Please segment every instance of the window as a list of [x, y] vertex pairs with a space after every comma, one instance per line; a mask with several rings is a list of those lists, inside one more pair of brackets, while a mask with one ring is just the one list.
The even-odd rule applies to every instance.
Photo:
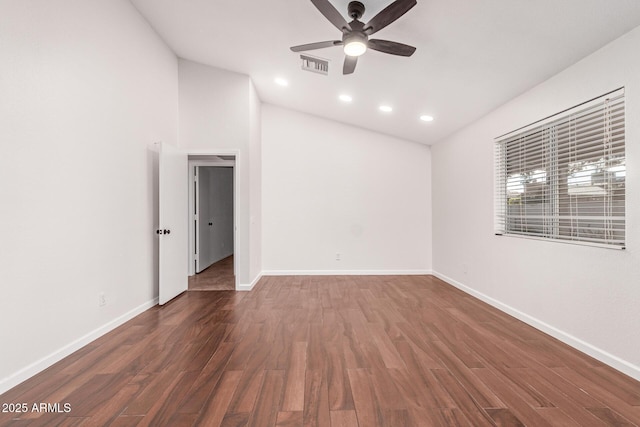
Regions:
[[534, 237], [569, 242], [625, 248], [625, 180], [626, 174], [624, 89], [620, 89], [496, 139], [495, 148], [495, 210], [496, 234]]

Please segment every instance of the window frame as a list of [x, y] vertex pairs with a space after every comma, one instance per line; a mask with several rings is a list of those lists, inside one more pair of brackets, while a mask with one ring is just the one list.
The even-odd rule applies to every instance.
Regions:
[[[495, 138], [494, 145], [494, 228], [495, 235], [618, 249], [626, 249], [626, 126], [625, 91], [623, 87], [597, 97]], [[609, 180], [600, 186], [592, 183], [601, 176]], [[567, 126], [573, 126], [573, 133], [567, 138]], [[621, 174], [615, 173], [615, 183], [611, 178], [614, 166]], [[603, 207], [602, 213], [596, 212], [601, 199]], [[615, 119], [615, 133], [611, 130]], [[581, 209], [591, 214], [580, 214]]]

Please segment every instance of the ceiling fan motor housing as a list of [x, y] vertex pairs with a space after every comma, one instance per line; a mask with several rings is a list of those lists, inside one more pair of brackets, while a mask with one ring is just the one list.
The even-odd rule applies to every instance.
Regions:
[[365, 12], [365, 8], [364, 4], [358, 1], [351, 1], [348, 5], [348, 15], [353, 19], [358, 19], [363, 16], [364, 12]]
[[342, 40], [345, 45], [350, 43], [359, 42], [365, 44], [363, 45], [367, 45], [368, 37], [363, 32], [357, 31], [352, 31], [354, 32], [345, 33], [343, 36]]

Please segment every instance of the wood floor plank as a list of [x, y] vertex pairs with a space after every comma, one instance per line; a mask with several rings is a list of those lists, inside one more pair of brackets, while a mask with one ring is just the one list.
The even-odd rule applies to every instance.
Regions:
[[474, 395], [470, 394], [460, 382], [459, 383], [452, 373], [446, 370], [439, 369], [432, 371], [437, 380], [450, 395], [456, 406], [471, 423], [474, 426], [492, 426], [494, 422], [484, 409], [481, 403], [476, 400]]
[[251, 357], [242, 373], [238, 386], [229, 407], [228, 413], [236, 413], [251, 412], [259, 395], [265, 372], [265, 368], [269, 355], [269, 346], [259, 346]]
[[[422, 358], [416, 353], [421, 353], [421, 350], [415, 349], [407, 342], [397, 342], [396, 345], [407, 368], [405, 375], [402, 370], [397, 370], [394, 375], [400, 391], [404, 391], [406, 397], [409, 401], [413, 400], [412, 396], [416, 396], [418, 400], [418, 406], [430, 408], [452, 408], [457, 406], [450, 396], [442, 387], [435, 378], [431, 370], [422, 365]], [[404, 376], [409, 375], [412, 377], [409, 385]], [[418, 387], [417, 391], [414, 387]]]
[[635, 425], [630, 421], [609, 408], [587, 408], [587, 410], [603, 422], [604, 425], [627, 426]]
[[243, 336], [239, 343], [235, 348], [232, 357], [228, 363], [226, 369], [232, 371], [243, 370], [251, 357], [256, 351], [260, 336], [262, 333], [264, 325], [260, 323], [250, 323], [245, 334]]
[[120, 390], [110, 399], [104, 402], [93, 415], [91, 418], [91, 423], [98, 425], [109, 425], [117, 418], [140, 391], [142, 386], [140, 383], [129, 383]]
[[382, 411], [382, 422], [385, 427], [410, 427], [412, 422], [408, 410], [392, 410], [386, 409]]
[[327, 368], [326, 373], [328, 386], [329, 406], [331, 411], [346, 410], [354, 410], [353, 398], [344, 359], [344, 353], [342, 349], [342, 340], [327, 347]]
[[229, 414], [225, 415], [220, 427], [243, 427], [248, 426], [249, 420], [251, 413], [238, 413], [234, 414]]
[[588, 426], [595, 425], [593, 426], [603, 425], [595, 423], [589, 424], [580, 424], [578, 423], [559, 408], [545, 407], [537, 408], [536, 407], [535, 411], [546, 420], [549, 424], [553, 426], [572, 427], [582, 427], [588, 425]]
[[367, 356], [369, 360], [370, 366], [368, 370], [377, 399], [378, 405], [384, 409], [407, 409], [407, 402], [402, 398], [397, 385], [394, 381], [390, 370], [386, 368], [382, 356], [374, 342], [367, 342], [364, 347]]
[[[451, 316], [450, 320], [440, 319], [437, 324], [432, 324], [431, 328], [439, 338], [439, 342], [443, 343], [456, 357], [467, 368], [484, 368], [485, 366], [482, 360], [475, 351], [471, 350], [467, 344], [468, 338], [463, 331], [463, 325]], [[445, 312], [449, 315], [449, 310]]]
[[194, 371], [184, 371], [177, 375], [175, 381], [171, 383], [169, 387], [158, 397], [156, 401], [146, 414], [138, 425], [141, 427], [156, 426], [170, 426], [174, 425], [171, 421], [172, 417], [179, 409], [181, 400], [185, 397], [196, 379], [198, 372]]
[[199, 414], [178, 413], [174, 413], [167, 424], [172, 427], [191, 427], [195, 424]]
[[178, 379], [179, 373], [172, 370], [169, 370], [159, 373], [150, 374], [146, 385], [132, 400], [123, 413], [126, 415], [146, 415], [157, 401], [159, 396], [161, 396], [170, 388], [167, 386], [176, 384]]
[[64, 419], [61, 423], [60, 423], [55, 427], [73, 427], [80, 426], [83, 424], [87, 425], [89, 424], [85, 424], [92, 418], [84, 417], [69, 417]]
[[296, 342], [292, 344], [291, 353], [291, 363], [287, 371], [286, 378], [286, 382], [283, 403], [281, 410], [287, 412], [292, 412], [303, 411], [304, 407], [305, 374], [306, 370], [306, 356], [307, 344], [304, 342]]
[[427, 408], [437, 408], [438, 405], [432, 393], [428, 388], [420, 375], [412, 374], [406, 369], [394, 369], [389, 372], [391, 377], [396, 385], [399, 395], [407, 407], [416, 408], [414, 407]]
[[326, 426], [330, 424], [330, 419], [328, 397], [328, 388], [326, 378], [322, 370], [314, 369], [316, 370], [307, 369], [306, 373], [305, 384], [303, 420], [304, 426], [315, 427]]
[[270, 344], [271, 349], [268, 361], [267, 360], [266, 369], [271, 370], [287, 370], [291, 363], [291, 349], [293, 341], [289, 332], [288, 325], [279, 319], [283, 317], [280, 312], [275, 312], [272, 314], [274, 318], [269, 320], [270, 324], [275, 324], [275, 326], [270, 326], [269, 329], [273, 332]]
[[[550, 384], [540, 377], [539, 370], [529, 369], [517, 369], [518, 372], [517, 376], [527, 383], [548, 401], [552, 403], [549, 407], [556, 407], [562, 411], [578, 425], [587, 425], [592, 426], [604, 425], [590, 412], [586, 408], [582, 408], [568, 396], [561, 392], [554, 386]], [[509, 379], [517, 375], [508, 375]]]
[[242, 372], [238, 371], [225, 371], [215, 389], [211, 395], [195, 425], [202, 426], [212, 426], [221, 425], [232, 397], [238, 386]]
[[278, 412], [277, 418], [275, 426], [278, 427], [303, 427], [303, 415], [302, 410], [298, 412]]
[[325, 344], [322, 339], [322, 325], [319, 323], [310, 323], [307, 356], [307, 368], [311, 370], [318, 370], [323, 371], [326, 367], [326, 361], [327, 357]]
[[[120, 415], [110, 424], [107, 426], [112, 427], [136, 427], [143, 417], [141, 416], [134, 416]], [[88, 426], [94, 425], [98, 425], [96, 424], [89, 423]]]
[[352, 323], [346, 321], [344, 337], [342, 340], [342, 347], [345, 363], [345, 367], [348, 369], [355, 369], [368, 368], [369, 365], [359, 341], [356, 337], [356, 333]]
[[628, 420], [640, 425], [640, 406], [634, 406], [630, 405], [621, 397], [613, 393], [605, 387], [602, 387], [600, 383], [594, 382], [589, 378], [584, 377], [579, 373], [570, 368], [554, 368], [554, 371], [567, 380], [584, 390], [589, 390], [589, 394], [602, 402], [606, 402], [606, 404], [599, 405], [598, 407], [606, 407], [610, 408]]
[[[435, 353], [445, 365], [450, 373], [459, 381], [466, 391], [478, 404], [481, 408], [493, 408], [506, 407], [503, 402], [482, 380], [478, 378], [477, 373], [482, 372], [487, 368], [473, 369], [467, 367], [462, 360], [458, 359], [456, 354], [451, 351], [443, 342], [434, 342], [433, 348]], [[441, 370], [434, 370], [431, 372], [441, 372]]]
[[383, 425], [373, 386], [367, 369], [350, 369], [348, 373], [354, 400], [359, 427], [375, 427]]
[[331, 423], [331, 427], [359, 427], [355, 410], [339, 410], [337, 411], [331, 411], [330, 414]]
[[[414, 350], [415, 355], [418, 356], [420, 365], [427, 369], [435, 369], [444, 368], [443, 362], [436, 357], [430, 340], [425, 338], [424, 335], [420, 334], [416, 327], [408, 323], [402, 323], [398, 324], [399, 330], [401, 330], [407, 341]], [[400, 342], [395, 343], [397, 349], [400, 350], [399, 346], [404, 344]], [[406, 363], [406, 358], [402, 360]]]
[[410, 419], [410, 425], [417, 427], [448, 427], [452, 425], [471, 425], [462, 415], [460, 419], [464, 419], [465, 423], [459, 422], [458, 424], [447, 422], [442, 413], [442, 410], [434, 408], [427, 408], [416, 406], [409, 408], [408, 412]]
[[73, 407], [71, 413], [0, 413], [0, 426], [153, 426], [190, 427], [194, 425], [231, 427], [260, 426], [331, 426], [335, 427], [402, 426], [423, 427], [526, 425], [605, 426], [640, 425], [640, 383], [432, 276], [292, 276], [288, 277], [263, 277], [251, 292], [187, 292], [163, 306], [155, 306], [1, 396], [0, 402], [69, 402]]
[[41, 401], [45, 402], [62, 402], [69, 403], [72, 408], [71, 416], [92, 416], [104, 405], [131, 379], [131, 375], [115, 373], [117, 374], [99, 374], [94, 376], [81, 387], [74, 390], [67, 396], [61, 399], [48, 397]]
[[474, 426], [464, 415], [463, 411], [457, 408], [445, 408], [440, 411], [441, 416], [444, 421], [444, 426], [448, 427], [451, 426]]
[[223, 374], [225, 368], [230, 358], [234, 348], [233, 343], [224, 342], [218, 347], [219, 348], [199, 374], [188, 393], [181, 401], [178, 410], [181, 413], [199, 413]]
[[514, 386], [501, 380], [495, 373], [487, 369], [477, 369], [476, 374], [481, 380], [485, 384], [495, 392], [506, 404], [505, 408], [510, 410], [521, 422], [528, 424], [533, 424], [540, 427], [552, 425], [537, 413], [535, 409], [529, 405]]
[[264, 380], [255, 407], [249, 420], [249, 425], [257, 427], [270, 427], [275, 425], [282, 402], [284, 387], [284, 371], [278, 370], [267, 370], [264, 375]]
[[393, 369], [402, 369], [406, 367], [395, 346], [392, 340], [381, 325], [368, 325], [369, 330], [374, 342], [386, 368]]
[[485, 410], [498, 427], [524, 427], [524, 425], [509, 409], [501, 408], [490, 408]]

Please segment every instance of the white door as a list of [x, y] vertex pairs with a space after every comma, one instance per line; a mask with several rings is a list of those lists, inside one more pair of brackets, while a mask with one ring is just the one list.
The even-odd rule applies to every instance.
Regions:
[[188, 282], [188, 166], [187, 155], [181, 152], [177, 148], [161, 142], [159, 154], [159, 229], [155, 232], [159, 233], [159, 304], [164, 304], [183, 292], [187, 290]]

